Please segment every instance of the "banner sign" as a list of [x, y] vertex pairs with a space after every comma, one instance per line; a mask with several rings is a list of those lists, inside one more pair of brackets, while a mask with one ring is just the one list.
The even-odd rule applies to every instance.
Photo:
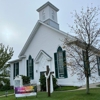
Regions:
[[36, 86], [25, 86], [21, 87], [15, 87], [15, 96], [18, 97], [19, 97], [32, 96], [37, 94], [37, 91]]

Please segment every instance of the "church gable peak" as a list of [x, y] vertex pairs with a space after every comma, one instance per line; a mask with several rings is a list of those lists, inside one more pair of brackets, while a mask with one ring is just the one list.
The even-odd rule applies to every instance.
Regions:
[[39, 63], [39, 59], [40, 60], [42, 56], [46, 58], [47, 61], [51, 61], [53, 59], [44, 51], [42, 50], [41, 49], [35, 59], [35, 62], [38, 63]]

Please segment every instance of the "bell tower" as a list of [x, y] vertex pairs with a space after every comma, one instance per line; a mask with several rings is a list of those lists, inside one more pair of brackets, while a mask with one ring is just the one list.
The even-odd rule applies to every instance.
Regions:
[[39, 20], [40, 20], [45, 23], [55, 28], [59, 29], [59, 25], [57, 19], [57, 12], [60, 10], [54, 6], [54, 5], [49, 2], [46, 3], [36, 10], [39, 12]]

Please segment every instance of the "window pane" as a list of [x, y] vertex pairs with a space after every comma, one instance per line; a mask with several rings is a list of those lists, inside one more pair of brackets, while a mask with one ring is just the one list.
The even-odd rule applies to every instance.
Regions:
[[64, 52], [60, 51], [58, 52], [57, 53], [57, 63], [59, 75], [59, 77], [63, 77], [64, 76], [64, 72], [63, 61], [63, 53]]
[[64, 69], [63, 68], [59, 68], [59, 73], [64, 73]]
[[15, 76], [19, 75], [19, 63], [15, 63]]
[[32, 70], [32, 59], [28, 60], [28, 75], [31, 79], [32, 74], [31, 76]]
[[64, 74], [59, 74], [60, 77], [64, 77]]
[[30, 79], [33, 79], [33, 72], [34, 74], [33, 69], [33, 59], [32, 58], [28, 60], [28, 68], [27, 66], [28, 70], [28, 77], [30, 77]]
[[28, 62], [28, 66], [32, 66], [32, 60], [29, 60]]

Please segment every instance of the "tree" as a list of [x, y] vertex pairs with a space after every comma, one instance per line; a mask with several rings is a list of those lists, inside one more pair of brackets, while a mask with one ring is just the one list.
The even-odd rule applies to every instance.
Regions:
[[13, 55], [14, 51], [12, 50], [14, 49], [8, 46], [6, 48], [1, 42], [0, 44], [0, 82], [1, 84], [4, 79], [4, 77], [8, 77], [9, 75], [9, 74], [6, 69], [7, 68], [9, 67], [9, 64], [7, 64], [7, 61], [10, 60]]
[[88, 95], [89, 91], [89, 78], [94, 79], [96, 79], [95, 74], [98, 71], [97, 66], [97, 62], [96, 55], [100, 54], [100, 34], [99, 23], [97, 22], [98, 20], [97, 16], [99, 15], [99, 11], [100, 9], [96, 7], [87, 7], [85, 11], [82, 7], [82, 10], [78, 14], [76, 10], [74, 13], [71, 14], [73, 15], [75, 19], [74, 20], [74, 26], [70, 26], [69, 24], [69, 26], [74, 33], [76, 34], [77, 38], [75, 36], [75, 39], [70, 41], [66, 36], [66, 38], [64, 42], [64, 48], [66, 48], [67, 54], [67, 56], [69, 68], [72, 72], [72, 75], [76, 74], [78, 75], [78, 79], [81, 80], [85, 79], [86, 77], [86, 92]]

